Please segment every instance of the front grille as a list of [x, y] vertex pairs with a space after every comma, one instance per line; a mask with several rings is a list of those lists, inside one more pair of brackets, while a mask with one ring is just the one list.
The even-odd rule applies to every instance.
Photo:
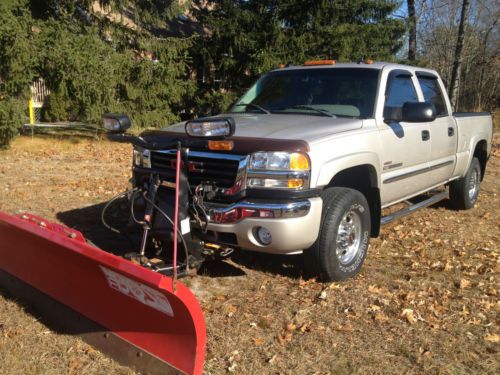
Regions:
[[[215, 183], [218, 187], [225, 188], [230, 188], [234, 186], [239, 171], [240, 165], [246, 158], [245, 156], [202, 152], [194, 151], [190, 151], [188, 155], [188, 163], [187, 167], [188, 173], [188, 181], [191, 186], [195, 186], [203, 182]], [[176, 150], [167, 150], [165, 151], [155, 151], [151, 152], [151, 167], [155, 169], [164, 170], [175, 171]]]

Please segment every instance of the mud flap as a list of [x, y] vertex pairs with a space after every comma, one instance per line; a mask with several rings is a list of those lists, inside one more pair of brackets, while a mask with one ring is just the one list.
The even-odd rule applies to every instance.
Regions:
[[[202, 374], [206, 342], [206, 330], [202, 311], [195, 297], [185, 285], [178, 281], [174, 284], [173, 279], [159, 274], [87, 244], [82, 234], [65, 226], [49, 222], [41, 218], [27, 214], [16, 217], [0, 212], [0, 287], [6, 288], [17, 280], [21, 283], [20, 291], [27, 285], [81, 315], [93, 323], [90, 327], [101, 327], [100, 336], [107, 338], [108, 331], [115, 335], [139, 357], [147, 357], [147, 373], [155, 373], [174, 374]], [[131, 365], [126, 359], [124, 364]], [[162, 366], [155, 366], [155, 361]], [[121, 352], [115, 349], [110, 352]]]

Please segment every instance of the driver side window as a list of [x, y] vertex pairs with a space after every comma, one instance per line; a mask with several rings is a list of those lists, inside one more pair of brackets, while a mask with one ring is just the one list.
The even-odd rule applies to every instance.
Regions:
[[418, 102], [417, 94], [411, 78], [410, 76], [406, 76], [398, 75], [389, 80], [389, 90], [386, 97], [385, 107], [394, 107], [401, 108], [405, 102]]

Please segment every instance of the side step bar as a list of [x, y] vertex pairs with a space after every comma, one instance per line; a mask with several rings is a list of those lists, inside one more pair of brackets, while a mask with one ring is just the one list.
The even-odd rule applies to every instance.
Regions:
[[388, 215], [381, 218], [381, 225], [385, 225], [397, 219], [410, 214], [416, 211], [416, 210], [430, 206], [442, 200], [447, 199], [449, 195], [448, 191], [444, 191], [437, 193], [422, 201], [414, 204], [410, 204], [406, 207], [400, 210]]

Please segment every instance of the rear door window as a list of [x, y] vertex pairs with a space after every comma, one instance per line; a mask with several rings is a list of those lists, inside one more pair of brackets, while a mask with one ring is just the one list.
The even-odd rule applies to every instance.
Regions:
[[425, 75], [417, 75], [418, 79], [425, 101], [433, 103], [436, 108], [436, 116], [444, 116], [448, 115], [445, 100], [442, 91], [438, 82], [437, 77], [433, 77]]

